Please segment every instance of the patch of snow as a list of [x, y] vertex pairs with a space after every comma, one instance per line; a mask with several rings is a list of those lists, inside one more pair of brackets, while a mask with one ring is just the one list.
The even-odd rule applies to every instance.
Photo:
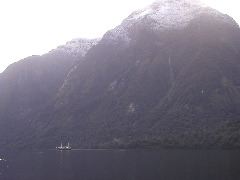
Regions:
[[149, 14], [151, 14], [153, 10], [150, 8], [148, 7], [142, 10], [137, 11], [131, 15], [128, 19], [128, 21], [131, 20], [141, 19], [142, 18]]
[[90, 48], [97, 44], [99, 41], [99, 39], [74, 39], [68, 42], [64, 45], [59, 46], [55, 49], [51, 51], [62, 51], [76, 57], [84, 57]]
[[196, 15], [198, 13], [201, 11], [204, 5], [198, 1], [194, 0], [190, 1], [191, 0], [159, 0], [143, 10], [139, 15], [133, 15], [133, 17], [129, 19], [126, 19], [126, 21], [131, 21], [136, 20], [138, 21], [144, 18], [147, 18], [152, 21], [154, 26], [153, 28], [155, 29], [159, 29], [180, 28], [186, 26], [186, 24], [190, 22]]
[[130, 43], [131, 39], [129, 35], [129, 29], [133, 26], [137, 24], [143, 23], [143, 19], [147, 26], [155, 30], [161, 31], [162, 30], [177, 29], [181, 29], [187, 26], [190, 22], [192, 20], [199, 15], [203, 13], [207, 13], [220, 18], [224, 21], [229, 22], [230, 18], [214, 9], [208, 7], [199, 0], [158, 0], [152, 4], [144, 9], [133, 12], [130, 16], [123, 21], [122, 24], [114, 29], [107, 32], [103, 39], [118, 41], [122, 41], [126, 43]]
[[105, 39], [115, 42], [117, 41], [115, 40], [126, 43], [127, 44], [129, 43], [131, 39], [130, 40], [128, 32], [126, 28], [120, 25], [121, 26], [118, 26], [112, 30], [108, 31], [104, 37]]

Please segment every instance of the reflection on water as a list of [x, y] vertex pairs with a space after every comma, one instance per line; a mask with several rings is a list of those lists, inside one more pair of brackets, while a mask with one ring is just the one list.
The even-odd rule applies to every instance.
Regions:
[[52, 150], [41, 152], [28, 152], [6, 153], [4, 155], [1, 159], [7, 159], [7, 161], [0, 161], [0, 179], [3, 180], [236, 180], [240, 179], [240, 151], [194, 150], [116, 150], [81, 150], [63, 151], [63, 152]]
[[6, 159], [5, 159], [0, 156], [0, 179], [3, 179], [4, 180], [5, 177], [4, 174], [7, 170], [8, 166], [7, 162], [6, 164]]

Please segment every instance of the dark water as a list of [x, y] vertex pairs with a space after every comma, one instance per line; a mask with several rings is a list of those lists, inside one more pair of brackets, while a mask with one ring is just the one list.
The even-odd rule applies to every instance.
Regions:
[[74, 150], [67, 152], [63, 152], [52, 150], [41, 152], [27, 152], [5, 153], [0, 154], [0, 158], [5, 160], [0, 160], [0, 180], [240, 180], [240, 151], [198, 150], [120, 150]]

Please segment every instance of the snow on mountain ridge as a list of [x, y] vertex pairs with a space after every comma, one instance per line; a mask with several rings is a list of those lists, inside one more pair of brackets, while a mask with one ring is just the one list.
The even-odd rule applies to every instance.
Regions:
[[79, 39], [74, 39], [70, 41], [69, 41], [64, 45], [59, 46], [55, 49], [52, 51], [62, 51], [76, 57], [85, 56], [88, 50], [99, 42], [99, 39], [87, 39], [77, 38]]
[[149, 16], [153, 19], [167, 26], [171, 26], [174, 24], [177, 26], [179, 26], [178, 22], [181, 21], [188, 21], [190, 17], [192, 17], [196, 11], [200, 10], [201, 9], [203, 5], [199, 3], [195, 3], [199, 1], [192, 1], [192, 2], [184, 0], [159, 0], [150, 5], [139, 12], [137, 11], [130, 16], [130, 17], [126, 19], [126, 21], [137, 20], [140, 18], [145, 18], [143, 17]]
[[199, 0], [158, 0], [149, 6], [143, 9], [133, 12], [127, 19], [123, 20], [122, 24], [107, 33], [104, 38], [109, 39], [114, 41], [116, 40], [121, 41], [127, 43], [131, 40], [128, 30], [133, 26], [137, 24], [142, 24], [143, 20], [146, 25], [154, 30], [162, 31], [172, 29], [181, 29], [187, 26], [190, 22], [192, 20], [196, 17], [204, 13], [210, 14], [216, 17], [218, 17], [222, 20], [226, 22], [232, 22], [232, 19], [216, 10], [206, 6], [206, 5]]

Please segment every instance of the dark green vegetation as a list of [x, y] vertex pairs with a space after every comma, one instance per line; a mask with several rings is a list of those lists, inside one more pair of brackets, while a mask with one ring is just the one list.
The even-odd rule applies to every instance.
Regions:
[[39, 147], [50, 148], [56, 146], [62, 138], [65, 140], [69, 139], [73, 147], [93, 148], [128, 147], [172, 147], [233, 148], [240, 147], [240, 28], [231, 18], [226, 15], [227, 21], [207, 13], [196, 17], [183, 29], [173, 30], [153, 30], [144, 21], [132, 26], [128, 29], [131, 41], [127, 44], [121, 40], [109, 41], [107, 33], [100, 42], [89, 50], [83, 61], [77, 61], [72, 57], [62, 54], [47, 54], [41, 57], [31, 57], [12, 65], [4, 72], [0, 76], [0, 144], [9, 147], [29, 147], [34, 148]]

